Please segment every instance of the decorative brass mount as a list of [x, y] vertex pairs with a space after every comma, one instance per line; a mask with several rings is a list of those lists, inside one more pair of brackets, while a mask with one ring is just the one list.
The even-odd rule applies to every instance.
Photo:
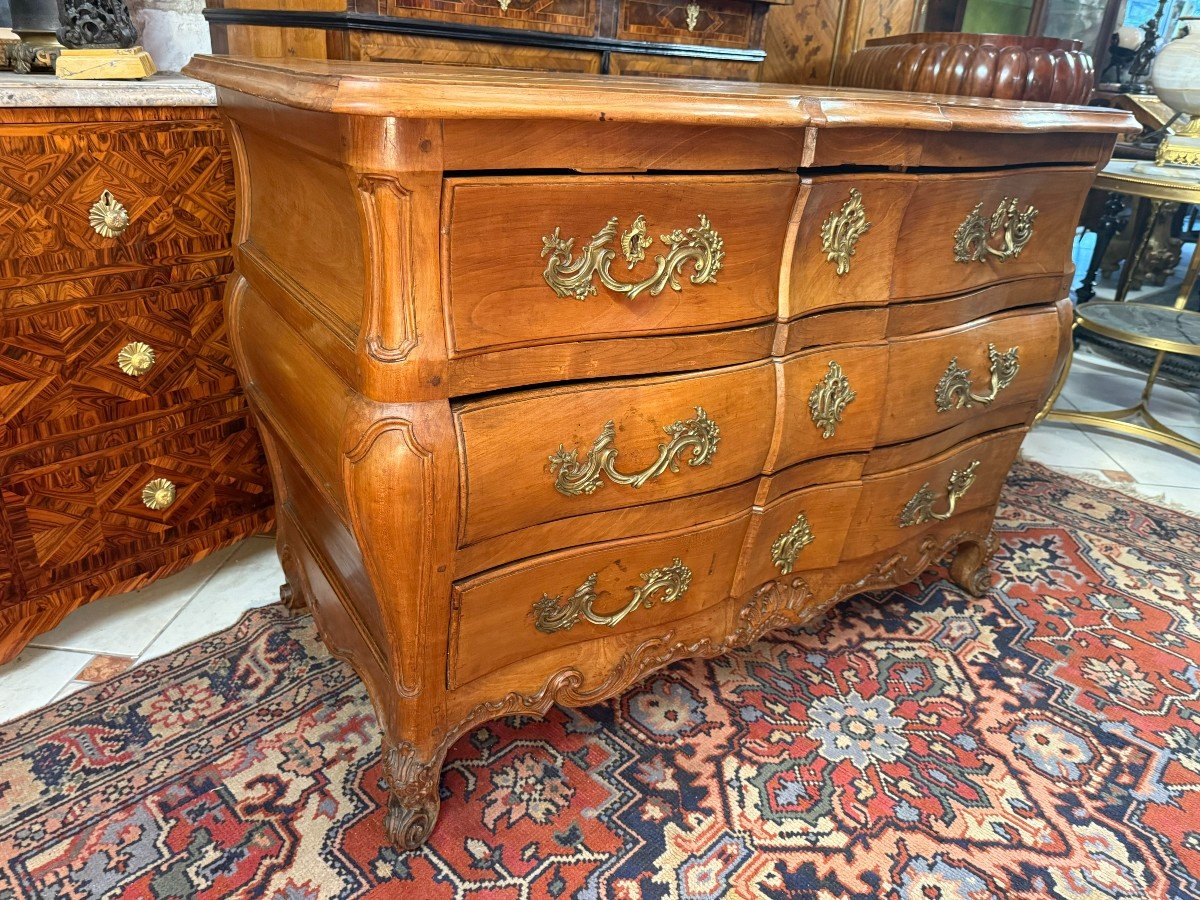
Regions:
[[629, 614], [640, 607], [649, 608], [654, 604], [653, 595], [662, 591], [661, 603], [673, 602], [686, 593], [691, 583], [692, 571], [676, 556], [670, 565], [640, 574], [643, 584], [634, 590], [631, 598], [624, 607], [610, 615], [597, 614], [592, 607], [599, 597], [596, 591], [597, 573], [592, 573], [565, 601], [560, 594], [552, 598], [546, 592], [533, 605], [536, 629], [549, 634], [572, 628], [581, 617], [596, 625], [614, 627]]
[[[966, 263], [985, 260], [989, 256], [994, 256], [1000, 261], [1017, 258], [1032, 237], [1033, 223], [1039, 212], [1032, 204], [1023, 211], [1018, 210], [1019, 198], [1004, 197], [989, 220], [981, 215], [984, 201], [980, 201], [957, 229], [954, 236], [954, 252], [956, 261]], [[988, 241], [997, 236], [1001, 242], [999, 247], [992, 247]]]
[[811, 391], [808, 402], [811, 418], [815, 425], [822, 430], [822, 437], [827, 440], [834, 435], [847, 405], [857, 397], [839, 363], [830, 360], [826, 374]]
[[99, 200], [89, 209], [89, 223], [95, 232], [106, 238], [118, 237], [125, 231], [129, 224], [128, 212], [109, 190], [105, 189], [101, 194]]
[[134, 341], [123, 346], [118, 353], [117, 360], [117, 365], [126, 375], [139, 376], [150, 370], [156, 362], [156, 353], [152, 347], [140, 341]]
[[791, 574], [798, 554], [815, 539], [805, 513], [801, 512], [797, 517], [793, 525], [786, 531], [779, 535], [772, 545], [771, 550], [771, 558], [775, 565], [780, 568], [782, 574]]
[[835, 263], [837, 276], [843, 276], [850, 271], [851, 257], [856, 253], [856, 245], [860, 237], [870, 229], [872, 223], [867, 220], [861, 194], [856, 188], [850, 188], [850, 198], [844, 203], [839, 211], [830, 213], [821, 226], [822, 250], [826, 252], [828, 261]]
[[699, 4], [695, 2], [689, 2], [686, 7], [686, 21], [688, 32], [694, 31], [698, 21], [700, 10]]
[[155, 478], [146, 484], [142, 492], [141, 498], [144, 505], [148, 508], [156, 511], [164, 509], [172, 505], [176, 498], [176, 486], [166, 478]]
[[709, 418], [702, 407], [695, 407], [696, 416], [663, 427], [672, 440], [659, 446], [659, 456], [652, 465], [640, 472], [626, 475], [617, 471], [615, 465], [618, 451], [613, 445], [615, 441], [615, 426], [612, 420], [606, 423], [582, 462], [578, 458], [578, 449], [567, 451], [563, 445], [549, 458], [551, 473], [555, 475], [555, 488], [567, 496], [593, 493], [602, 483], [602, 475], [606, 474], [612, 482], [637, 488], [668, 470], [679, 472], [679, 459], [687, 449], [691, 448], [690, 466], [707, 465], [715, 454], [720, 438], [720, 430], [716, 422]]
[[[542, 258], [549, 257], [542, 277], [559, 297], [583, 300], [598, 293], [593, 274], [609, 290], [635, 298], [644, 291], [655, 297], [668, 285], [675, 291], [683, 290], [678, 280], [687, 261], [692, 261], [694, 271], [688, 280], [694, 285], [714, 283], [724, 260], [723, 240], [704, 214], [698, 214], [699, 226], [661, 235], [661, 240], [669, 248], [667, 254], [655, 256], [655, 273], [641, 280], [627, 283], [618, 280], [611, 274], [611, 266], [617, 252], [612, 245], [617, 235], [618, 217], [613, 217], [583, 248], [578, 259], [573, 254], [575, 239], [561, 237], [559, 227], [543, 239]], [[646, 238], [645, 218], [639, 215], [621, 237], [621, 248], [630, 270], [645, 257], [645, 249], [654, 241]]]
[[980, 460], [974, 460], [966, 469], [953, 471], [948, 481], [947, 492], [947, 506], [944, 512], [935, 512], [932, 508], [937, 498], [927, 481], [905, 505], [899, 516], [900, 527], [908, 527], [926, 523], [932, 520], [947, 520], [954, 512], [958, 501], [974, 483], [976, 470], [980, 464]]
[[1020, 369], [1018, 357], [1019, 347], [1015, 346], [1003, 353], [998, 352], [994, 344], [988, 343], [988, 352], [990, 371], [990, 388], [987, 394], [975, 394], [971, 388], [971, 371], [959, 366], [957, 357], [953, 357], [935, 389], [935, 401], [938, 412], [944, 412], [956, 408], [969, 408], [975, 404], [987, 405], [994, 401], [999, 393], [1013, 382]]

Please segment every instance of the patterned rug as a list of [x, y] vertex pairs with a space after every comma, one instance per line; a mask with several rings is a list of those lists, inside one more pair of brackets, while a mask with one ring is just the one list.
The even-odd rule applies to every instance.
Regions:
[[448, 755], [440, 823], [423, 851], [400, 855], [385, 844], [377, 726], [361, 683], [316, 640], [310, 618], [290, 620], [279, 606], [252, 612], [231, 629], [0, 728], [0, 898], [467, 898], [808, 898], [1200, 898], [1200, 520], [1020, 463], [1010, 480], [999, 520], [998, 588], [985, 599], [968, 598], [933, 569], [920, 583], [847, 602], [810, 630], [779, 633], [721, 660], [675, 664], [607, 704], [576, 711], [556, 709], [544, 721], [499, 721], [464, 736]]

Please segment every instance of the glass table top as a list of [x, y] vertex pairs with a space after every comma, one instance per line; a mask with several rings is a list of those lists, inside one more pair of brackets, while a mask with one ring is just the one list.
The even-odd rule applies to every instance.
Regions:
[[1077, 305], [1076, 312], [1079, 325], [1120, 340], [1174, 352], [1200, 356], [1200, 313], [1163, 306], [1133, 302], [1091, 302]]

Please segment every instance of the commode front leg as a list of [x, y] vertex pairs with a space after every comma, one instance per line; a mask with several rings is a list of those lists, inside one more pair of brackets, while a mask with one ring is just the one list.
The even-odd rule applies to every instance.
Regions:
[[969, 541], [959, 545], [950, 566], [950, 577], [954, 583], [972, 595], [977, 597], [985, 595], [991, 586], [993, 578], [992, 573], [988, 565], [997, 547], [996, 537], [989, 535], [985, 541]]
[[439, 784], [444, 751], [422, 754], [413, 744], [406, 742], [395, 743], [384, 737], [383, 760], [389, 795], [384, 827], [390, 841], [397, 850], [408, 851], [418, 849], [428, 838], [436, 822], [440, 808]]

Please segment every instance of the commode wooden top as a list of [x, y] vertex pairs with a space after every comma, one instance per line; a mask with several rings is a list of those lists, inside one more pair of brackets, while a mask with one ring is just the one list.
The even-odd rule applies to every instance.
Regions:
[[299, 59], [257, 59], [195, 56], [184, 73], [223, 88], [299, 108], [328, 112], [406, 118], [563, 120], [720, 125], [750, 127], [879, 127], [936, 131], [1074, 132], [1111, 133], [1137, 131], [1136, 121], [1127, 113], [1109, 109], [869, 90], [707, 80], [599, 76], [562, 73], [527, 73], [484, 68]]

